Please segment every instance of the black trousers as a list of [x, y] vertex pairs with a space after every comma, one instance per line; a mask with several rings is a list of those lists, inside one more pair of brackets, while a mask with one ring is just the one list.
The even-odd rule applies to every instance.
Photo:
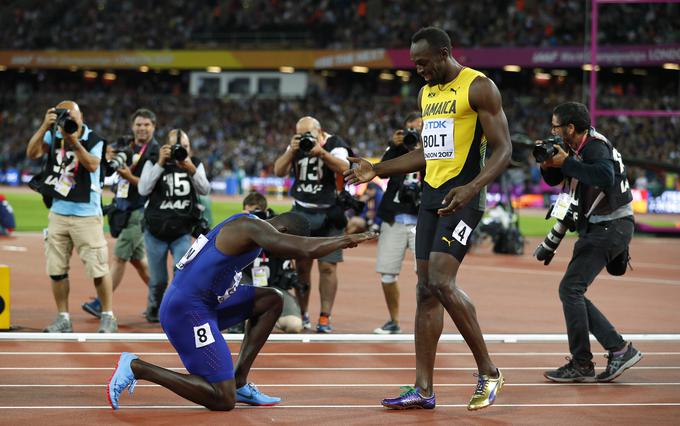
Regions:
[[589, 333], [592, 333], [599, 343], [608, 351], [614, 351], [619, 349], [626, 343], [609, 321], [585, 295], [588, 287], [611, 260], [625, 250], [631, 241], [634, 229], [634, 223], [632, 217], [627, 217], [599, 224], [588, 224], [587, 232], [579, 237], [574, 247], [573, 254], [559, 288], [559, 295], [562, 302], [568, 336], [570, 352], [574, 360], [581, 363], [589, 363], [593, 357], [590, 346]]

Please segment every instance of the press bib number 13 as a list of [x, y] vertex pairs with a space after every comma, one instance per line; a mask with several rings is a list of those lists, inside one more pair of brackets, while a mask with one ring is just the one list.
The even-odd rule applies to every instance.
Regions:
[[430, 160], [453, 159], [455, 154], [454, 139], [454, 118], [442, 118], [440, 119], [430, 119], [424, 120], [423, 125], [422, 135], [424, 154], [425, 160]]

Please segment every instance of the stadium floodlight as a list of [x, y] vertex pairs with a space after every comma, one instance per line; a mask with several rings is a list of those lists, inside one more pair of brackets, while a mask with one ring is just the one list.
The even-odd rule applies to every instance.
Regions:
[[93, 79], [97, 78], [98, 74], [96, 71], [92, 71], [86, 70], [88, 71], [84, 71], [83, 76], [87, 79]]
[[551, 74], [560, 77], [565, 77], [568, 75], [568, 71], [563, 69], [555, 69], [551, 71]]
[[663, 69], [672, 70], [680, 70], [680, 64], [676, 63], [665, 63], [662, 65]]
[[291, 66], [282, 66], [279, 68], [279, 72], [284, 73], [293, 73], [295, 72], [295, 68]]
[[535, 73], [534, 77], [536, 80], [543, 81], [547, 81], [551, 79], [551, 74], [542, 72], [538, 72], [540, 73]]
[[[582, 66], [582, 70], [587, 71], [592, 71], [592, 65], [590, 64], [585, 64]], [[598, 65], [595, 66], [595, 70], [596, 72], [600, 71], [600, 66]]]
[[139, 67], [139, 71], [143, 73], [145, 73], [149, 71], [149, 67], [145, 65], [143, 65]]
[[111, 72], [107, 72], [103, 74], [102, 79], [108, 81], [112, 81], [116, 80], [117, 77], [115, 73]]
[[403, 70], [397, 70], [395, 73], [395, 74], [403, 79], [404, 78], [410, 78], [411, 76], [411, 72]]
[[219, 73], [222, 71], [221, 67], [217, 66], [208, 66], [206, 69], [207, 72], [212, 73]]
[[393, 74], [383, 71], [385, 72], [383, 72], [379, 74], [379, 78], [382, 80], [394, 80], [395, 76]]
[[369, 68], [364, 66], [352, 66], [351, 70], [354, 72], [359, 73], [367, 73], [369, 72]]
[[7, 68], [5, 65], [0, 65], [0, 71], [5, 71]]
[[505, 65], [503, 68], [504, 71], [509, 72], [519, 72], [521, 71], [521, 67], [517, 65]]

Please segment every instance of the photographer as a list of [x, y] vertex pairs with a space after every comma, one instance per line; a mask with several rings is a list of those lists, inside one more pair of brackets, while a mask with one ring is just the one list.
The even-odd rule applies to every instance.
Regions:
[[138, 185], [139, 195], [150, 196], [144, 214], [144, 238], [149, 266], [150, 275], [146, 315], [148, 322], [158, 322], [158, 310], [168, 282], [167, 259], [168, 250], [172, 253], [174, 266], [191, 246], [194, 227], [199, 223], [201, 213], [196, 194], [209, 194], [210, 188], [202, 162], [191, 155], [190, 141], [186, 133], [179, 129], [169, 131], [166, 144], [160, 147], [157, 161], [153, 158], [145, 164]]
[[[251, 272], [243, 274], [242, 283], [263, 287], [268, 286], [278, 289], [283, 297], [283, 309], [276, 323], [276, 328], [286, 333], [300, 333], [302, 329], [302, 319], [299, 305], [296, 299], [288, 290], [299, 288], [299, 282], [294, 260], [272, 256], [264, 251], [245, 270]], [[263, 195], [257, 192], [252, 192], [243, 199], [243, 208], [245, 213], [250, 213], [264, 220], [274, 217], [275, 213], [267, 207], [267, 200]]]
[[[116, 240], [111, 271], [114, 292], [121, 282], [125, 272], [126, 262], [130, 262], [134, 266], [143, 282], [148, 285], [149, 273], [144, 244], [142, 225], [144, 206], [147, 198], [139, 194], [137, 187], [144, 165], [152, 154], [157, 155], [159, 146], [154, 137], [156, 122], [156, 115], [148, 109], [139, 109], [131, 116], [131, 128], [134, 135], [133, 141], [123, 137], [110, 147], [112, 152], [107, 155], [108, 162], [107, 167], [111, 173], [116, 172], [119, 176], [115, 189], [115, 196], [107, 214], [111, 233]], [[101, 306], [100, 299], [96, 298], [82, 305], [83, 310], [95, 316], [100, 316]]]
[[[628, 251], [634, 228], [632, 197], [626, 177], [625, 168], [620, 154], [605, 137], [592, 128], [589, 113], [585, 105], [573, 101], [557, 105], [552, 114], [552, 138], [545, 141], [538, 141], [534, 153], [540, 163], [541, 173], [547, 184], [554, 186], [562, 183], [570, 190], [569, 194], [563, 193], [553, 209], [553, 215], [566, 224], [569, 215], [573, 215], [575, 228], [579, 236], [565, 274], [560, 282], [559, 293], [566, 322], [571, 358], [567, 364], [555, 370], [543, 373], [547, 379], [557, 382], [610, 382], [641, 359], [642, 354], [621, 336], [607, 319], [584, 294], [598, 274], [605, 268], [614, 275], [622, 275], [626, 270], [629, 258]], [[588, 333], [592, 334], [609, 353], [606, 370], [596, 376]], [[543, 243], [535, 252], [540, 261], [547, 258], [545, 251], [553, 248]], [[552, 237], [554, 243], [560, 239]]]
[[[349, 147], [340, 137], [324, 132], [316, 118], [307, 116], [300, 119], [296, 125], [296, 132], [286, 150], [275, 162], [274, 171], [277, 176], [282, 177], [289, 174], [292, 166], [295, 181], [290, 190], [290, 195], [295, 201], [292, 210], [306, 217], [311, 223], [312, 236], [324, 237], [341, 235], [346, 224], [343, 207], [337, 205], [336, 188], [336, 174], [349, 169]], [[318, 259], [319, 279], [319, 287], [321, 302], [321, 310], [316, 332], [328, 333], [332, 331], [330, 317], [337, 289], [337, 263], [342, 261], [342, 250], [337, 250], [328, 255]], [[300, 303], [305, 328], [311, 328], [308, 312], [310, 276], [313, 259], [306, 259], [297, 261], [297, 268], [302, 288], [296, 292]]]
[[[420, 176], [419, 171], [409, 174], [391, 176], [378, 209], [378, 217], [382, 220], [377, 251], [376, 270], [381, 276], [381, 283], [390, 318], [383, 326], [375, 329], [374, 334], [394, 334], [402, 332], [399, 325], [399, 289], [397, 281], [407, 248], [415, 255], [415, 230], [421, 193]], [[406, 154], [421, 146], [420, 135], [423, 124], [420, 112], [412, 112], [405, 117], [404, 124], [404, 129], [395, 131], [387, 149], [380, 162], [386, 161]]]
[[117, 322], [112, 311], [112, 286], [109, 272], [107, 243], [104, 236], [101, 202], [102, 174], [102, 157], [107, 143], [83, 122], [83, 116], [77, 104], [72, 101], [63, 101], [55, 107], [48, 110], [40, 127], [30, 139], [26, 152], [28, 158], [37, 159], [47, 154], [45, 166], [38, 182], [34, 182], [32, 187], [40, 192], [46, 201], [51, 203], [45, 239], [46, 270], [52, 281], [52, 290], [59, 314], [54, 322], [45, 328], [45, 332], [73, 332], [68, 306], [69, 284], [68, 274], [71, 254], [75, 248], [85, 266], [86, 274], [93, 279], [98, 297], [101, 301], [102, 311], [98, 332], [109, 333], [117, 331]]

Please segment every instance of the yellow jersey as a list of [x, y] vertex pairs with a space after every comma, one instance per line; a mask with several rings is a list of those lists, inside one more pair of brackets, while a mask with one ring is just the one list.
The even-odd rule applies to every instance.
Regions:
[[[422, 138], [426, 167], [425, 184], [423, 190], [423, 202], [425, 208], [441, 208], [441, 201], [451, 188], [467, 184], [476, 177], [484, 166], [486, 147], [486, 141], [477, 113], [469, 104], [469, 89], [473, 81], [478, 77], [484, 77], [484, 73], [468, 68], [463, 68], [456, 78], [442, 85], [424, 86], [421, 97], [421, 103], [423, 123]], [[471, 206], [480, 210], [485, 209], [485, 190], [481, 190], [479, 197], [472, 200]]]

